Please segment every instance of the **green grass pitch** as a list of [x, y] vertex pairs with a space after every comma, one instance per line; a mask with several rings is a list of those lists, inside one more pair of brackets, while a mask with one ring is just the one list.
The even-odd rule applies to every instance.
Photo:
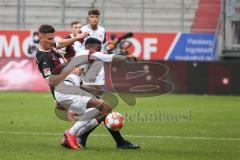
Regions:
[[141, 145], [141, 149], [137, 150], [120, 150], [116, 149], [115, 143], [103, 125], [99, 126], [88, 139], [86, 150], [74, 151], [63, 148], [58, 144], [62, 137], [63, 131], [71, 125], [70, 122], [66, 122], [58, 119], [54, 112], [53, 101], [51, 95], [47, 93], [13, 92], [0, 92], [0, 159], [3, 160], [92, 160], [108, 160], [112, 159], [119, 160], [135, 160], [139, 159], [158, 160], [198, 160], [202, 159], [207, 160], [228, 160], [239, 159], [240, 155], [240, 97], [234, 96], [207, 96], [185, 95], [165, 95], [157, 97], [147, 98], [138, 98], [136, 107], [128, 107], [122, 100], [115, 110], [124, 114], [127, 118], [121, 133], [130, 141]]

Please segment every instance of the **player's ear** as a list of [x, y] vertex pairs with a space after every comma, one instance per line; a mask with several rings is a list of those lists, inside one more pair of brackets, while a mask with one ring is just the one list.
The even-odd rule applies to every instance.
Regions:
[[85, 45], [85, 49], [88, 50], [89, 50], [89, 45]]
[[96, 51], [100, 52], [102, 48], [101, 45], [97, 44], [96, 47]]

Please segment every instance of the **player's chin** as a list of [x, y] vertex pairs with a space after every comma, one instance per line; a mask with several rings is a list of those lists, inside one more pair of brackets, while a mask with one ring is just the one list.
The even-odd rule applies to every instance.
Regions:
[[98, 24], [97, 22], [93, 22], [92, 24], [95, 28]]

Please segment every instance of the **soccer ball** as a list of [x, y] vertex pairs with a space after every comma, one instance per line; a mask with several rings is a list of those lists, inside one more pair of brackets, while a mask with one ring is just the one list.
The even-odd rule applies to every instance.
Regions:
[[124, 121], [124, 117], [119, 113], [117, 112], [113, 112], [109, 114], [108, 114], [106, 118], [105, 119], [105, 123], [106, 127], [112, 130], [116, 131], [120, 130], [123, 126]]

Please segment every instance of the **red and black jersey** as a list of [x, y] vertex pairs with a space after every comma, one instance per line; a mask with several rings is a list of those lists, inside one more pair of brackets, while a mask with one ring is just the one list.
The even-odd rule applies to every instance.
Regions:
[[[48, 78], [53, 75], [57, 75], [61, 73], [63, 68], [65, 65], [65, 63], [61, 55], [54, 50], [42, 51], [39, 50], [36, 55], [36, 62], [38, 66], [39, 71], [43, 74], [42, 75], [45, 79]], [[54, 88], [54, 87], [50, 86], [52, 92], [53, 94]], [[53, 95], [54, 97], [54, 94]]]

